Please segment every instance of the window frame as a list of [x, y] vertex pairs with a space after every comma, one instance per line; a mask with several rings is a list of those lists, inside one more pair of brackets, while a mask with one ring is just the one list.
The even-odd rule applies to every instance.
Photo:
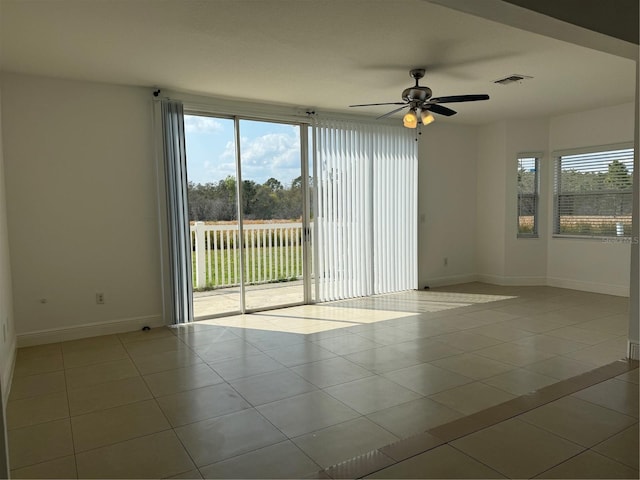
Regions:
[[518, 175], [520, 171], [520, 164], [521, 160], [528, 160], [533, 159], [535, 163], [535, 167], [534, 189], [533, 193], [527, 194], [522, 194], [534, 198], [533, 232], [520, 232], [521, 202], [521, 194], [519, 191], [519, 180], [516, 176], [516, 226], [517, 238], [539, 238], [540, 212], [540, 173], [541, 159], [544, 155], [539, 152], [524, 152], [518, 154], [516, 160], [516, 174]]
[[[600, 233], [596, 234], [571, 232], [573, 233], [560, 233], [560, 212], [559, 199], [562, 194], [561, 190], [561, 184], [562, 162], [563, 157], [579, 155], [600, 154], [625, 150], [630, 150], [633, 156], [634, 142], [625, 142], [620, 143], [578, 148], [572, 149], [560, 150], [552, 152], [553, 164], [552, 192], [553, 200], [552, 238], [569, 239], [593, 239], [602, 241], [607, 239], [616, 238], [624, 239], [629, 238], [630, 234], [617, 235], [616, 233], [609, 234]], [[599, 193], [595, 191], [592, 193], [582, 193], [582, 195], [603, 195], [603, 193]], [[634, 191], [633, 187], [630, 192], [632, 199]], [[630, 173], [633, 179], [633, 170]]]

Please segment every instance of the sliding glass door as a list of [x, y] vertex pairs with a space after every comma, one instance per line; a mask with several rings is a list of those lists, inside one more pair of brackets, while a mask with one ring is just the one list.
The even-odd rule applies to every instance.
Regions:
[[193, 260], [194, 318], [199, 319], [234, 313], [252, 311], [303, 303], [308, 300], [310, 261], [307, 261], [310, 237], [308, 223], [308, 174], [306, 148], [306, 127], [290, 124], [196, 115], [186, 115], [185, 122], [188, 179], [189, 183], [188, 198]]

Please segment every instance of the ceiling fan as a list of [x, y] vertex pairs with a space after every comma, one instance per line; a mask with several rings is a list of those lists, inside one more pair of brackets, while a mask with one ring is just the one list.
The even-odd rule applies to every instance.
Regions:
[[425, 69], [411, 69], [410, 76], [415, 79], [415, 85], [406, 89], [402, 92], [402, 96], [403, 102], [394, 102], [350, 105], [350, 107], [358, 107], [388, 105], [400, 105], [402, 106], [376, 118], [379, 119], [387, 117], [408, 107], [409, 111], [403, 118], [403, 123], [406, 128], [417, 128], [419, 122], [426, 125], [435, 121], [432, 112], [440, 115], [449, 116], [455, 115], [457, 112], [440, 104], [447, 103], [453, 103], [486, 100], [490, 99], [488, 94], [480, 94], [447, 96], [432, 98], [432, 90], [428, 87], [419, 85], [419, 80], [425, 76]]

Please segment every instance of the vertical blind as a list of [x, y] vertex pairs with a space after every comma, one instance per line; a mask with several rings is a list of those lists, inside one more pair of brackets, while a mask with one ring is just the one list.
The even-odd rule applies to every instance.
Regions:
[[317, 299], [321, 301], [332, 300], [412, 289], [417, 287], [417, 147], [411, 132], [401, 127], [371, 125], [338, 120], [316, 119], [314, 126], [315, 208], [313, 221], [316, 234], [315, 276]]
[[183, 106], [181, 102], [164, 99], [160, 102], [162, 124], [163, 158], [166, 186], [166, 204], [168, 231], [170, 289], [168, 302], [171, 307], [168, 313], [170, 323], [185, 323], [193, 320], [192, 301], [191, 265], [192, 265], [188, 215], [186, 159]]
[[561, 235], [605, 236], [627, 236], [631, 234], [632, 195], [633, 185], [633, 148], [622, 148], [613, 150], [596, 150], [589, 152], [574, 154], [558, 154], [555, 167], [554, 188], [555, 211], [554, 216], [554, 234]]

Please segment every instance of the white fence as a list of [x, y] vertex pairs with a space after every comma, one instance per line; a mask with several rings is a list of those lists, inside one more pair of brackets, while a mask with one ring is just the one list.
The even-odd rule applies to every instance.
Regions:
[[202, 222], [196, 222], [190, 226], [192, 252], [194, 253], [193, 270], [193, 287], [199, 289], [207, 287], [219, 288], [240, 285], [240, 259], [241, 249], [244, 248], [244, 265], [245, 283], [251, 284], [281, 281], [302, 277], [303, 249], [302, 251], [303, 231], [302, 223], [283, 223], [243, 224], [243, 242], [239, 242], [239, 229], [237, 224], [226, 225], [220, 224], [207, 225]]

